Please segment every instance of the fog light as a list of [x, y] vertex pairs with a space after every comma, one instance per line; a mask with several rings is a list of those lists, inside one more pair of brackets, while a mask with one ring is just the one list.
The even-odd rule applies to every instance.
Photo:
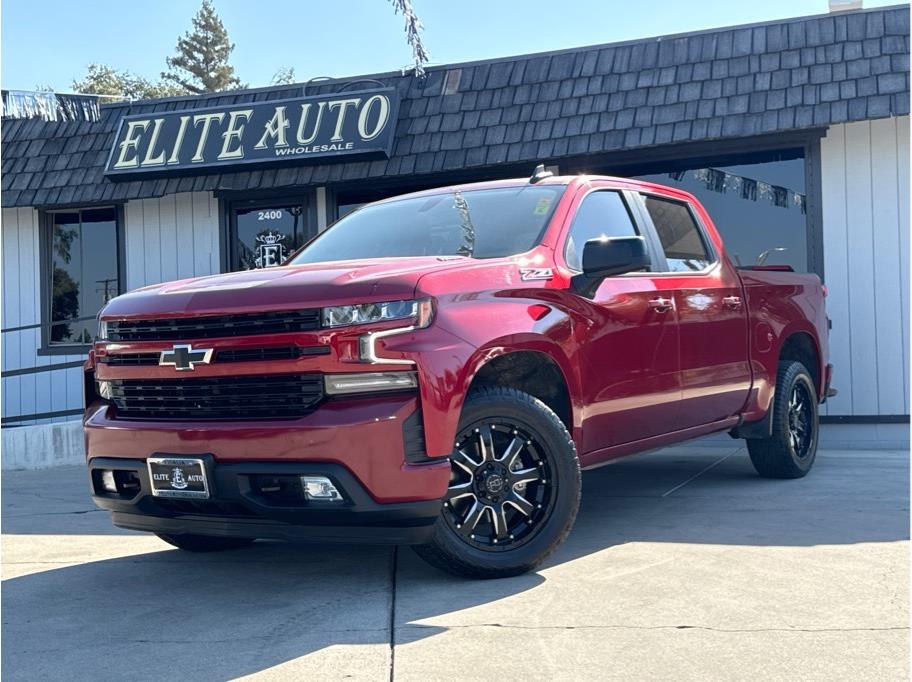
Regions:
[[101, 477], [102, 488], [107, 492], [114, 493], [118, 492], [115, 478], [114, 471], [110, 470], [102, 470]]
[[301, 480], [306, 499], [314, 501], [333, 502], [338, 502], [343, 500], [342, 496], [332, 483], [329, 478], [321, 476], [302, 476]]
[[328, 395], [351, 394], [409, 389], [414, 389], [418, 385], [416, 372], [366, 372], [347, 374], [325, 374], [325, 390]]

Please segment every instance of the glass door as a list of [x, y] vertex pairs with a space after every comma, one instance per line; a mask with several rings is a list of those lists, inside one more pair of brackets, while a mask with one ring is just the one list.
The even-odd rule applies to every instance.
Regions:
[[316, 229], [309, 217], [306, 203], [301, 199], [280, 200], [257, 200], [232, 202], [229, 210], [230, 222], [231, 270], [245, 270], [275, 267], [280, 265], [295, 251], [315, 235]]

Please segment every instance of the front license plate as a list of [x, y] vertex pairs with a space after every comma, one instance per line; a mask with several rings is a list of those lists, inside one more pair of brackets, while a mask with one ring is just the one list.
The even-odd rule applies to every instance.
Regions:
[[184, 458], [153, 457], [147, 460], [153, 495], [158, 497], [207, 499], [210, 495], [205, 465], [202, 459]]

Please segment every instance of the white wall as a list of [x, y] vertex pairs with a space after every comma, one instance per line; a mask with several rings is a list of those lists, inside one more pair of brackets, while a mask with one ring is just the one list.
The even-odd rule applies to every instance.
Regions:
[[834, 326], [830, 335], [832, 361], [835, 367], [834, 384], [840, 393], [825, 406], [825, 415], [909, 415], [909, 264], [910, 202], [909, 116], [831, 126], [821, 144], [825, 278], [829, 291], [827, 307]]
[[203, 192], [170, 195], [159, 199], [136, 200], [127, 203], [125, 209], [126, 233], [126, 289], [130, 290], [141, 286], [190, 277], [217, 273], [220, 267], [218, 201], [212, 194]]
[[[40, 308], [39, 224], [37, 211], [30, 208], [3, 209], [0, 221], [0, 235], [2, 239], [2, 322], [0, 328], [5, 329], [40, 324]], [[2, 417], [63, 411], [80, 407], [82, 400], [81, 368], [69, 369], [2, 377]], [[80, 355], [39, 356], [36, 350], [40, 347], [41, 333], [39, 327], [2, 334], [2, 372], [71, 362], [83, 359]], [[40, 420], [42, 423], [65, 421], [73, 417]]]
[[[125, 208], [126, 289], [132, 289], [148, 284], [219, 272], [219, 250], [218, 202], [211, 194], [200, 192], [129, 202]], [[2, 329], [40, 324], [40, 276], [38, 238], [39, 233], [38, 212], [30, 208], [2, 210]], [[2, 378], [2, 417], [79, 409], [82, 404], [82, 370], [78, 367]], [[82, 355], [37, 356], [41, 338], [40, 328], [2, 334], [2, 371], [70, 362], [85, 359]], [[72, 420], [73, 416], [16, 423], [21, 425]]]

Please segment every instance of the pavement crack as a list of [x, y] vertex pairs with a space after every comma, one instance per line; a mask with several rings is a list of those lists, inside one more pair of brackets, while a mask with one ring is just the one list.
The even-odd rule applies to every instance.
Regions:
[[398, 546], [393, 546], [391, 554], [391, 593], [390, 608], [389, 631], [390, 662], [389, 675], [389, 682], [393, 682], [395, 677], [395, 652], [396, 640], [395, 636], [396, 630], [396, 606], [397, 574]]
[[[786, 627], [774, 628], [726, 628], [698, 625], [667, 625], [645, 626], [615, 624], [593, 625], [554, 625], [532, 626], [495, 623], [478, 623], [474, 624], [434, 626], [447, 629], [496, 628], [519, 630], [668, 630], [698, 630], [725, 633], [753, 633], [776, 632], [787, 633], [791, 632], [808, 633], [833, 632], [869, 632], [892, 631], [908, 631], [910, 626], [860, 627], [830, 628], [825, 627], [817, 628]], [[408, 624], [400, 627], [407, 628], [425, 628], [430, 626], [419, 624]]]

